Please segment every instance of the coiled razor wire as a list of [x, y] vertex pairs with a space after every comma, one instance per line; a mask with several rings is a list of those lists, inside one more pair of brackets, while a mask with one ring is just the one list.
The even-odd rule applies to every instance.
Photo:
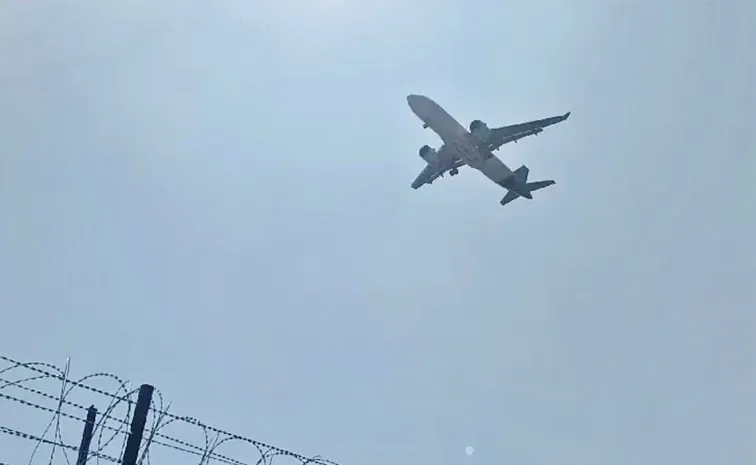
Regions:
[[[110, 373], [94, 373], [75, 380], [70, 377], [70, 360], [61, 368], [42, 362], [21, 362], [0, 354], [0, 404], [11, 404], [21, 408], [24, 413], [20, 419], [27, 420], [31, 411], [44, 414], [49, 419], [41, 434], [32, 434], [8, 423], [9, 415], [0, 415], [0, 465], [24, 465], [14, 458], [12, 463], [5, 463], [8, 444], [11, 440], [24, 441], [30, 448], [27, 465], [48, 464], [76, 464], [79, 447], [64, 439], [64, 433], [80, 439], [86, 419], [87, 406], [70, 398], [83, 395], [89, 400], [96, 398], [100, 403], [86, 402], [99, 407], [105, 406], [103, 411], [98, 410], [90, 447], [86, 456], [86, 464], [120, 463], [126, 443], [138, 389], [133, 389], [129, 383]], [[190, 463], [186, 458], [193, 457], [198, 465], [217, 463], [232, 465], [272, 465], [275, 458], [287, 458], [295, 460], [301, 465], [339, 465], [319, 456], [309, 457], [210, 426], [190, 417], [176, 415], [170, 412], [170, 405], [165, 406], [161, 392], [155, 389], [157, 396], [153, 397], [137, 463], [151, 465], [151, 455], [160, 455], [155, 465], [166, 463]], [[172, 431], [181, 425], [202, 431], [204, 442], [199, 444], [167, 434], [167, 429]], [[180, 462], [174, 457], [165, 460], [159, 450], [170, 450], [185, 456]], [[233, 443], [247, 447], [243, 457], [238, 450], [234, 458], [227, 450]], [[110, 388], [99, 388], [92, 384], [103, 381], [110, 384]]]

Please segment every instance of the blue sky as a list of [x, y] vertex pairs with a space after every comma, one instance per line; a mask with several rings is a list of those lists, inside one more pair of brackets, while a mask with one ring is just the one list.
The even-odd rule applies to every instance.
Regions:
[[[341, 0], [130, 2], [69, 1], [0, 3], [0, 298], [0, 352], [21, 359], [62, 363], [71, 356], [75, 373], [107, 371], [161, 388], [176, 412], [308, 455], [321, 454], [346, 465], [393, 464], [751, 465], [756, 461], [756, 269], [755, 54], [756, 7], [744, 1], [647, 3], [591, 0], [522, 2], [384, 1]], [[533, 179], [557, 179], [557, 185], [501, 209], [503, 190], [470, 169], [413, 192], [409, 185], [424, 165], [416, 152], [422, 144], [440, 145], [405, 105], [408, 92], [428, 94], [466, 125], [475, 118], [497, 126], [574, 111], [568, 121], [498, 152], [506, 164], [530, 166]], [[28, 452], [16, 443], [0, 459], [20, 464]], [[463, 455], [466, 444], [477, 448], [472, 458]]]

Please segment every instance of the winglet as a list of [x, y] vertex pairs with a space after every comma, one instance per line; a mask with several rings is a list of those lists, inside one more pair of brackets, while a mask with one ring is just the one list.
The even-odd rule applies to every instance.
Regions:
[[563, 115], [563, 119], [567, 120], [566, 119], [571, 115], [571, 111], [568, 111], [567, 113]]

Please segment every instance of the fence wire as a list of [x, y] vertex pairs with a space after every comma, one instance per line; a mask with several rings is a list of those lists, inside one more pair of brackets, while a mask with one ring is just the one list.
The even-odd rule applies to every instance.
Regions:
[[[128, 438], [139, 388], [111, 373], [93, 373], [78, 379], [71, 377], [69, 360], [63, 368], [41, 362], [22, 362], [0, 354], [0, 465], [82, 465], [78, 460], [85, 459], [88, 465], [121, 462]], [[194, 418], [174, 414], [166, 404], [160, 391], [156, 389], [147, 416], [147, 420], [136, 463], [144, 465], [185, 464], [272, 465], [282, 460], [294, 461], [302, 465], [338, 465], [319, 456], [308, 457], [208, 425]], [[81, 442], [88, 411], [93, 408], [97, 410], [90, 443], [86, 454], [80, 454]], [[201, 441], [188, 439], [202, 437]]]

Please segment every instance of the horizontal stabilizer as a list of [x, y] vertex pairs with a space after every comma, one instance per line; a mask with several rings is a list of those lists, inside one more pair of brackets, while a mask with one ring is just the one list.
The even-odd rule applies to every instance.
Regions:
[[552, 180], [546, 180], [544, 181], [540, 181], [527, 183], [526, 186], [529, 192], [530, 192], [544, 188], [552, 185], [556, 182]]
[[504, 198], [500, 201], [501, 206], [502, 205], [506, 205], [521, 196], [520, 195], [513, 191], [508, 191]]

